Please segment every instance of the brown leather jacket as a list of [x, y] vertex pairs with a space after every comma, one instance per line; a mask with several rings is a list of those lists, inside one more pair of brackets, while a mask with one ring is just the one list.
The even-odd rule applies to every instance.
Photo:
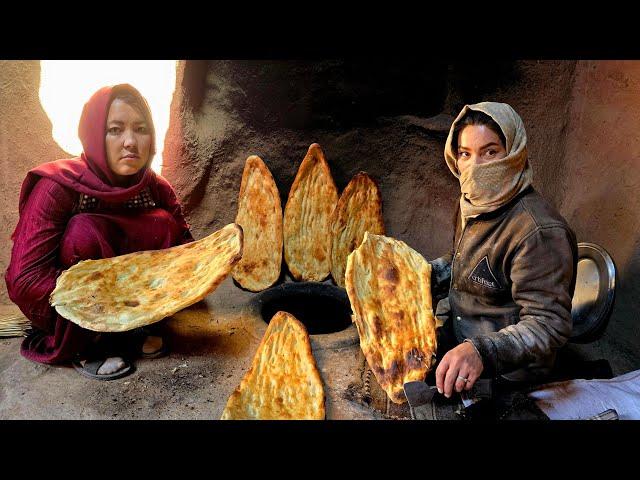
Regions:
[[459, 217], [456, 229], [453, 254], [437, 259], [442, 263], [452, 259], [449, 293], [452, 327], [458, 342], [471, 341], [482, 357], [484, 367], [483, 376], [501, 376], [513, 381], [530, 381], [543, 380], [553, 366], [556, 351], [567, 342], [572, 330], [571, 303], [576, 281], [577, 247], [575, 235], [561, 215], [538, 193], [531, 187], [524, 191], [508, 204], [495, 211], [470, 220], [461, 232]]

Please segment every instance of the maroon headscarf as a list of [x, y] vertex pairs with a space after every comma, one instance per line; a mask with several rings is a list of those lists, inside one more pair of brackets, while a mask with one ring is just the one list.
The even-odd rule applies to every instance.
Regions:
[[[128, 84], [119, 85], [103, 87], [94, 94], [84, 106], [79, 124], [78, 133], [83, 146], [83, 152], [80, 157], [58, 160], [45, 163], [29, 171], [22, 185], [19, 202], [19, 212], [21, 213], [31, 191], [41, 176], [45, 177], [73, 190], [98, 199], [115, 203], [124, 202], [135, 195], [155, 180], [155, 174], [149, 167], [155, 151], [155, 133], [148, 104], [136, 88]], [[120, 93], [128, 93], [139, 99], [141, 104], [147, 111], [143, 112], [149, 124], [152, 137], [149, 163], [135, 175], [130, 186], [126, 187], [116, 186], [116, 176], [108, 165], [105, 145], [106, 125], [109, 108], [114, 98]]]

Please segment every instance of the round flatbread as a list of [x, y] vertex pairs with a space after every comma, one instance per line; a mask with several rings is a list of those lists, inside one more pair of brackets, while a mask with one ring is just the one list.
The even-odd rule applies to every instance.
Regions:
[[229, 399], [221, 417], [222, 420], [236, 419], [307, 420], [321, 420], [325, 418], [325, 396], [322, 381], [314, 360], [308, 335], [304, 325], [291, 314], [280, 311], [272, 318], [257, 350], [250, 369]]
[[50, 297], [50, 303], [60, 315], [86, 329], [102, 332], [122, 332], [154, 323], [200, 301], [224, 280], [233, 266], [242, 257], [243, 235], [241, 227], [232, 223], [200, 240], [162, 250], [142, 251], [106, 259], [82, 261], [65, 271], [58, 277], [55, 288]]
[[359, 172], [352, 179], [342, 193], [332, 216], [332, 223], [331, 275], [338, 286], [345, 287], [344, 274], [348, 255], [362, 242], [365, 232], [382, 235], [385, 233], [382, 211], [382, 200], [380, 192], [374, 180], [364, 172]]
[[283, 244], [283, 217], [279, 192], [271, 173], [262, 160], [257, 156], [249, 156], [246, 161], [241, 183], [236, 221], [243, 229], [244, 235], [244, 245], [243, 258], [233, 267], [232, 276], [242, 287], [255, 292], [263, 290], [274, 284], [279, 279], [281, 268]]
[[299, 169], [290, 191], [284, 214], [284, 254], [287, 265], [294, 279], [308, 281], [322, 281], [329, 275], [331, 263], [330, 259], [331, 239], [331, 216], [338, 200], [338, 193], [328, 165], [319, 144], [312, 144]]
[[406, 403], [403, 384], [410, 381], [423, 381], [434, 363], [437, 346], [436, 337], [436, 322], [432, 309], [431, 284], [431, 265], [418, 253], [403, 242], [389, 237], [367, 233], [362, 243], [348, 256], [345, 278], [347, 291], [360, 339], [360, 345], [365, 357], [379, 384], [394, 403]]

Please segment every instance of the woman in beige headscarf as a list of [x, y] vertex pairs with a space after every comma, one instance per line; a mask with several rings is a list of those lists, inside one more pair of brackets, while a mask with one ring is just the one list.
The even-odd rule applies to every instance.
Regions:
[[527, 158], [527, 137], [521, 117], [505, 103], [484, 102], [465, 106], [452, 124], [445, 146], [445, 161], [461, 184], [460, 208], [453, 248], [449, 297], [452, 321], [449, 326], [457, 344], [442, 357], [435, 373], [437, 389], [448, 397], [455, 391], [469, 390], [480, 376], [510, 381], [533, 381], [544, 378], [553, 366], [556, 350], [565, 343], [571, 332], [571, 301], [576, 278], [577, 248], [575, 236], [563, 218], [532, 186], [532, 170]]

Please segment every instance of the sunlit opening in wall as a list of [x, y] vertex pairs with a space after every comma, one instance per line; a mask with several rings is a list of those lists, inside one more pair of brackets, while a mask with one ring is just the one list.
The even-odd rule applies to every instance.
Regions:
[[78, 124], [83, 106], [93, 93], [103, 86], [124, 83], [129, 83], [139, 90], [149, 103], [156, 132], [156, 145], [157, 151], [151, 166], [154, 171], [161, 174], [162, 158], [165, 136], [169, 123], [170, 104], [175, 87], [176, 61], [169, 60], [155, 61], [145, 60], [141, 61], [133, 60], [120, 61], [110, 60], [63, 60], [42, 60], [41, 64], [40, 101], [52, 124], [52, 134], [55, 141], [71, 156], [78, 156], [82, 151], [82, 146], [78, 136]]

